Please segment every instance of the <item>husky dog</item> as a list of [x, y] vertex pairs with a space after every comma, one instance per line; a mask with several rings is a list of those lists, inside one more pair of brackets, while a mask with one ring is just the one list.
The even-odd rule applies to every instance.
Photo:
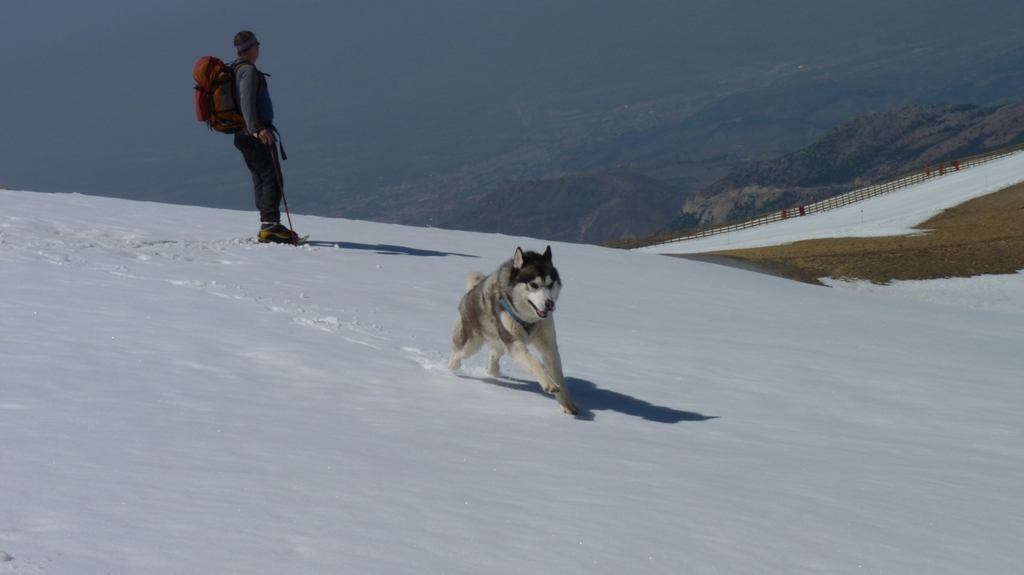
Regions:
[[[459, 305], [459, 316], [455, 321], [452, 340], [453, 349], [449, 362], [449, 369], [458, 371], [463, 360], [473, 355], [486, 343], [490, 346], [488, 373], [496, 377], [500, 375], [499, 360], [506, 353], [537, 379], [545, 392], [555, 394], [563, 412], [576, 415], [577, 410], [570, 397], [564, 379], [552, 315], [562, 286], [558, 272], [552, 263], [551, 249], [549, 245], [543, 254], [517, 248], [513, 257], [488, 277], [479, 272], [472, 272], [466, 279], [466, 292]], [[540, 360], [529, 353], [528, 345], [534, 345], [540, 353]]]

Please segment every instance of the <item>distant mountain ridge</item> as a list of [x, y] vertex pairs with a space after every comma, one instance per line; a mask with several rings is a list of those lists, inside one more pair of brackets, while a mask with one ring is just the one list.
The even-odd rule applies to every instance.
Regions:
[[813, 145], [771, 160], [758, 161], [736, 168], [727, 176], [702, 190], [698, 195], [685, 201], [678, 216], [669, 227], [678, 229], [704, 226], [745, 219], [765, 212], [811, 202], [959, 158], [1024, 142], [1024, 102], [995, 107], [934, 105], [912, 106], [866, 115], [835, 127]]
[[[749, 118], [732, 123], [689, 124], [662, 128], [620, 138], [603, 152], [592, 145], [564, 163], [578, 162], [579, 167], [612, 151], [628, 161], [614, 161], [622, 167], [532, 180], [502, 182], [480, 192], [462, 195], [451, 202], [435, 195], [425, 199], [406, 198], [405, 210], [430, 217], [426, 224], [441, 227], [524, 235], [563, 241], [594, 243], [647, 235], [665, 230], [694, 228], [751, 218], [766, 212], [808, 203], [958, 158], [1024, 142], [1024, 102], [995, 106], [953, 105], [914, 105], [861, 116], [825, 131], [810, 123], [766, 121]], [[772, 144], [785, 138], [790, 144], [818, 131], [823, 135], [807, 147], [772, 157]], [[744, 150], [756, 158], [744, 161]]]
[[[971, 47], [897, 49], [808, 65], [793, 63], [762, 74], [759, 84], [722, 84], [701, 100], [679, 96], [641, 102], [619, 109], [612, 115], [591, 117], [592, 128], [584, 130], [574, 121], [552, 120], [545, 137], [483, 163], [468, 164], [455, 172], [439, 172], [430, 180], [411, 181], [370, 196], [346, 199], [340, 212], [351, 217], [479, 231], [521, 234], [563, 241], [596, 243], [747, 217], [803, 197], [818, 197], [848, 189], [858, 183], [909, 169], [938, 157], [965, 155], [1016, 141], [1020, 117], [1018, 103], [1024, 91], [1024, 50], [1004, 40]], [[775, 162], [792, 163], [777, 183], [771, 174], [783, 167]], [[815, 173], [815, 165], [837, 171], [831, 179]], [[841, 159], [825, 162], [819, 159], [834, 153]], [[881, 165], [873, 165], [872, 155], [881, 157]]]

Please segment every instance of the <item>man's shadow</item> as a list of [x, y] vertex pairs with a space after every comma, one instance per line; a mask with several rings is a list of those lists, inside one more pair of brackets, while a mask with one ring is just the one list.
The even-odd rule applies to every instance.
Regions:
[[427, 250], [409, 247], [384, 244], [365, 244], [349, 242], [335, 241], [325, 241], [311, 240], [305, 242], [305, 245], [317, 247], [330, 247], [344, 249], [374, 251], [382, 255], [404, 255], [424, 257], [445, 257], [452, 256], [474, 258], [480, 257], [475, 255]]
[[[615, 411], [654, 422], [672, 424], [685, 421], [698, 422], [718, 418], [718, 416], [709, 416], [694, 412], [679, 410], [665, 406], [658, 406], [625, 394], [600, 388], [592, 382], [567, 376], [565, 380], [572, 398], [578, 409], [577, 419], [592, 421], [596, 418], [594, 411]], [[497, 378], [489, 377], [481, 378], [464, 375], [459, 377], [479, 380], [489, 384], [511, 389], [539, 394], [548, 397], [552, 396], [544, 392], [538, 382], [506, 377]]]

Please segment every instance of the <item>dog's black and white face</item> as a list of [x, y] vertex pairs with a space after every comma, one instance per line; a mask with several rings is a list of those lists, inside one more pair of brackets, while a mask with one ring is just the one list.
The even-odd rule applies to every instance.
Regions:
[[521, 311], [531, 311], [540, 321], [549, 318], [553, 312], [562, 286], [557, 269], [553, 266], [550, 245], [542, 255], [531, 251], [523, 252], [522, 248], [517, 248], [512, 262], [511, 289], [511, 296], [517, 309]]

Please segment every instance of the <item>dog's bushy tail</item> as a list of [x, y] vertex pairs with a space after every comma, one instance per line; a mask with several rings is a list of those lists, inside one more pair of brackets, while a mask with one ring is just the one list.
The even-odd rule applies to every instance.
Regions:
[[478, 271], [474, 271], [469, 274], [466, 279], [465, 284], [465, 290], [467, 293], [477, 286], [480, 282], [484, 280], [486, 276], [482, 273]]

